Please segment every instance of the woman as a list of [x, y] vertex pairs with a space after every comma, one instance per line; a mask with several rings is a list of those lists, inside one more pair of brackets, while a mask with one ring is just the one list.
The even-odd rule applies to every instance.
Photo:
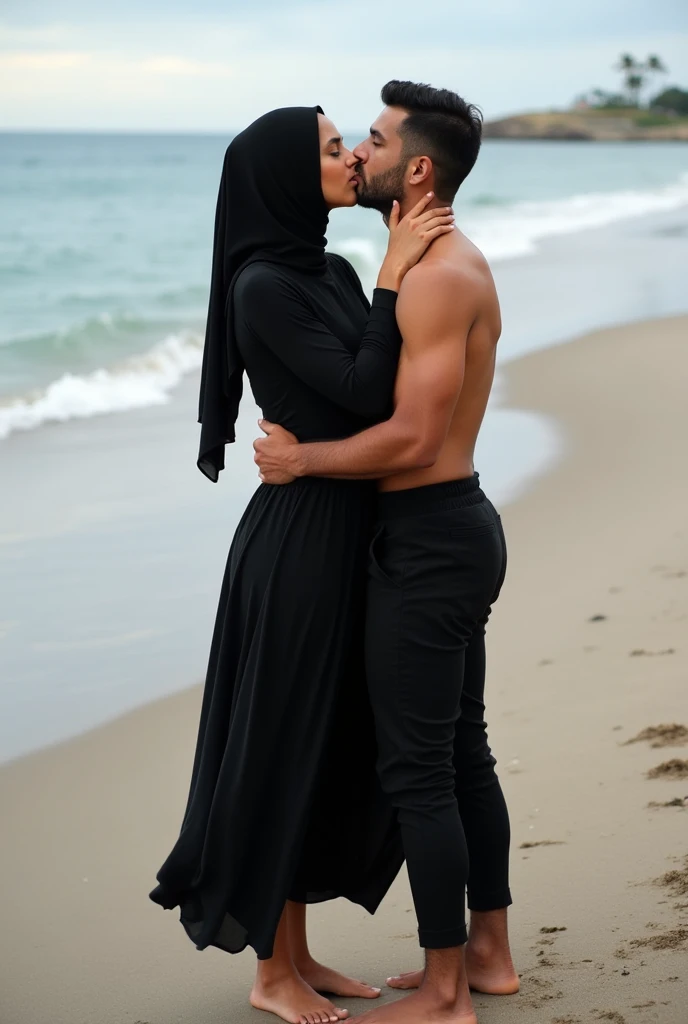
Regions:
[[[372, 482], [312, 479], [279, 488], [261, 484], [244, 512], [230, 550], [212, 643], [190, 791], [179, 840], [159, 873], [152, 899], [166, 908], [180, 907], [182, 925], [200, 950], [211, 944], [232, 953], [253, 945], [260, 962], [250, 1002], [295, 1024], [321, 1024], [348, 1016], [315, 990], [372, 998], [380, 992], [319, 965], [309, 956], [305, 928], [305, 904], [344, 896], [374, 912], [404, 861], [395, 819], [376, 781], [374, 731], [362, 668], [362, 615], [366, 553], [374, 496]], [[371, 308], [352, 267], [342, 257], [324, 253], [329, 210], [356, 204], [355, 159], [319, 108], [287, 108], [266, 114], [233, 140], [226, 153], [216, 215], [212, 278], [200, 398], [201, 441], [198, 467], [214, 482], [224, 465], [224, 445], [233, 440], [244, 369], [263, 414], [305, 440], [345, 437], [389, 415], [400, 341], [393, 310], [400, 281], [437, 235], [452, 229], [451, 210], [422, 211], [423, 203], [400, 223], [396, 214]]]

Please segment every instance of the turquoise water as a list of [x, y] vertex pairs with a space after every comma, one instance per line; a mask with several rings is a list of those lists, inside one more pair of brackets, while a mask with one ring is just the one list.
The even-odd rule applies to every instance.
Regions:
[[[215, 198], [226, 138], [219, 136], [0, 134], [0, 439], [15, 430], [38, 427], [47, 420], [86, 416], [162, 402], [184, 373], [197, 367], [206, 305]], [[545, 239], [688, 205], [688, 146], [680, 144], [607, 144], [486, 141], [476, 170], [464, 185], [456, 207], [460, 223], [494, 263], [534, 253]], [[350, 256], [370, 290], [385, 247], [386, 230], [373, 211], [347, 210], [333, 213], [329, 231], [330, 247]]]

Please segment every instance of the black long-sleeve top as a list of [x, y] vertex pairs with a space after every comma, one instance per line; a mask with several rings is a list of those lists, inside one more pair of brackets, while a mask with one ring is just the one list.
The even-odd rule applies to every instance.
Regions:
[[395, 317], [396, 293], [385, 289], [375, 289], [372, 305], [367, 300], [354, 269], [343, 257], [328, 253], [328, 272], [321, 276], [308, 275], [291, 268], [265, 263], [253, 263], [242, 272], [234, 289], [234, 322], [237, 343], [246, 367], [254, 398], [268, 420], [278, 423], [304, 441], [344, 438], [391, 415], [393, 390], [401, 341]]

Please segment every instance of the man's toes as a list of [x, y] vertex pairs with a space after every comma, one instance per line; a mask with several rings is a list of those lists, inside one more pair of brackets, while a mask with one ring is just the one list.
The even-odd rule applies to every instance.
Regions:
[[339, 1008], [335, 1008], [335, 1012], [338, 1020], [346, 1020], [349, 1016], [349, 1012], [347, 1009]]
[[419, 987], [420, 978], [418, 972], [408, 972], [401, 975], [388, 978], [386, 982], [389, 987], [398, 990], [407, 990]]

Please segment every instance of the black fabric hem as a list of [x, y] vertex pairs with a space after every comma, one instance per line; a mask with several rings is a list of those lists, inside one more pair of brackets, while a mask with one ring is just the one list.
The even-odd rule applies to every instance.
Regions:
[[509, 888], [479, 897], [469, 894], [468, 905], [469, 910], [480, 912], [485, 912], [494, 910], [503, 909], [513, 904], [511, 893]]
[[371, 307], [383, 308], [394, 311], [397, 303], [398, 293], [390, 289], [380, 288], [375, 288], [373, 292], [373, 297]]
[[445, 929], [438, 931], [419, 930], [419, 942], [422, 948], [431, 949], [443, 949], [452, 948], [464, 945], [467, 941], [468, 937], [467, 929], [464, 923], [464, 925], [449, 929]]

